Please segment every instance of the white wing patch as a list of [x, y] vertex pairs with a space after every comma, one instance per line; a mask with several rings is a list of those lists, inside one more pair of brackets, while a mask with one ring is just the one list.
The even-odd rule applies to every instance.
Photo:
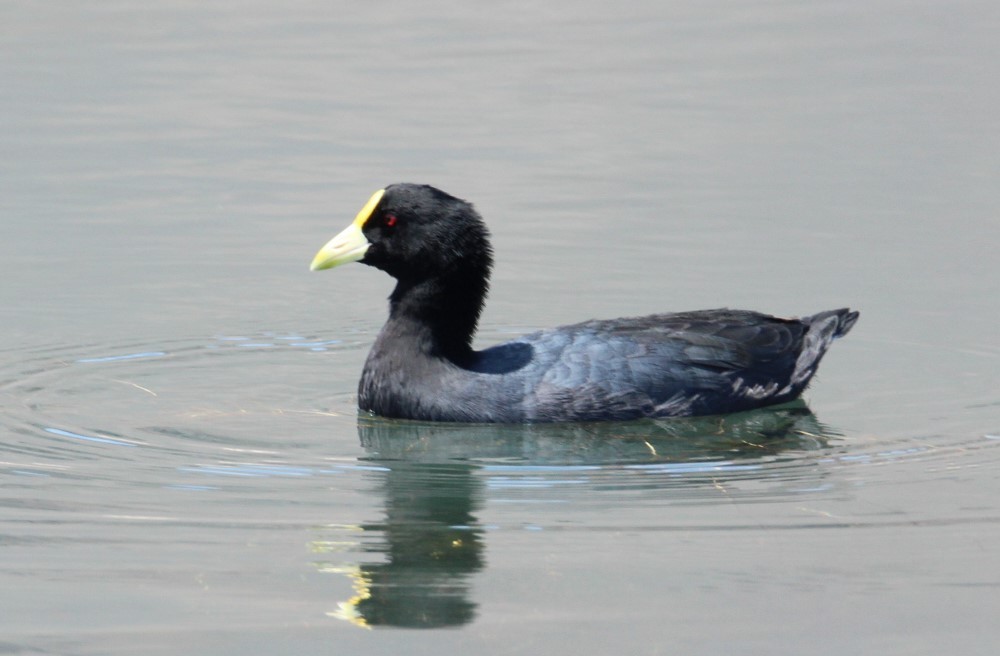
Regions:
[[758, 400], [769, 398], [774, 396], [779, 393], [783, 393], [787, 391], [787, 387], [779, 391], [779, 383], [775, 382], [770, 382], [765, 384], [747, 385], [742, 377], [736, 377], [732, 383], [733, 395]]

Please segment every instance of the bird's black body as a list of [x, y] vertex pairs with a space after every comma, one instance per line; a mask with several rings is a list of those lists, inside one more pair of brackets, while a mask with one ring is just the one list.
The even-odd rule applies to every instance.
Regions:
[[[587, 322], [539, 331], [479, 352], [472, 349], [472, 340], [486, 294], [492, 259], [487, 229], [470, 204], [428, 186], [399, 184], [378, 193], [354, 223], [367, 246], [352, 258], [387, 271], [398, 280], [390, 299], [390, 316], [369, 353], [359, 385], [359, 407], [382, 416], [439, 421], [482, 422], [536, 422], [616, 420], [729, 413], [789, 401], [804, 391], [832, 340], [849, 332], [859, 314], [842, 308], [799, 319], [781, 319], [755, 312], [721, 309]], [[339, 234], [314, 260], [314, 268], [326, 268], [345, 261]]]

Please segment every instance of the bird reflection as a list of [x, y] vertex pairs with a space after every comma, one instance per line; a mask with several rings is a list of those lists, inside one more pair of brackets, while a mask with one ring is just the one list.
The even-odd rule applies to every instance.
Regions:
[[356, 595], [341, 607], [336, 616], [364, 626], [385, 625], [390, 626], [432, 628], [462, 625], [472, 620], [476, 606], [469, 598], [469, 582], [472, 575], [483, 567], [482, 529], [476, 526], [475, 510], [479, 507], [482, 493], [481, 484], [475, 479], [473, 467], [465, 464], [446, 464], [430, 465], [402, 461], [392, 463], [383, 480], [385, 521], [359, 526], [365, 533], [379, 536], [379, 540], [362, 548], [368, 553], [379, 554], [382, 562], [362, 564], [349, 573], [353, 580]]
[[[354, 527], [362, 531], [361, 550], [373, 558], [350, 569], [356, 594], [332, 614], [363, 626], [390, 626], [420, 628], [454, 627], [472, 622], [477, 611], [470, 584], [475, 574], [485, 566], [484, 529], [477, 517], [486, 488], [482, 468], [499, 463], [512, 466], [615, 466], [625, 464], [675, 464], [744, 460], [773, 456], [787, 450], [814, 450], [824, 448], [833, 433], [819, 423], [803, 402], [728, 416], [613, 423], [547, 425], [468, 425], [415, 422], [364, 416], [358, 418], [358, 435], [366, 453], [365, 464], [377, 466], [385, 505], [384, 521]], [[697, 476], [685, 478], [687, 484], [711, 483], [711, 475], [699, 480]]]

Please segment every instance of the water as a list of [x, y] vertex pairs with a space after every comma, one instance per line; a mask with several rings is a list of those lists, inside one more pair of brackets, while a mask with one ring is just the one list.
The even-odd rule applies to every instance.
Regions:
[[[0, 510], [0, 651], [7, 653], [447, 653], [470, 649], [480, 653], [993, 653], [1000, 572], [995, 546], [1000, 535], [1000, 351], [996, 249], [1000, 236], [997, 7], [985, 2], [808, 5], [689, 3], [451, 5], [392, 3], [370, 7], [301, 3], [7, 3], [0, 21], [0, 217]], [[384, 317], [388, 278], [359, 264], [318, 275], [305, 270], [315, 250], [350, 220], [373, 190], [398, 180], [429, 182], [475, 202], [493, 229], [498, 264], [479, 343], [576, 320], [728, 305], [794, 315], [851, 304], [863, 313], [851, 336], [835, 344], [804, 404], [723, 418], [580, 426], [454, 427], [357, 417], [353, 394], [364, 355]]]

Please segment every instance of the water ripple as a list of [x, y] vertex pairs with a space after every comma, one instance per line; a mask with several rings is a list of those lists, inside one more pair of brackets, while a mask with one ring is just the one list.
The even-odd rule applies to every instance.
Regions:
[[[9, 437], [0, 448], [0, 471], [27, 479], [69, 475], [198, 492], [219, 489], [215, 482], [262, 479], [290, 480], [343, 475], [409, 477], [413, 485], [447, 486], [456, 465], [468, 469], [497, 503], [546, 504], [583, 503], [581, 494], [646, 495], [665, 490], [677, 502], [778, 501], [809, 495], [832, 495], [861, 486], [890, 485], [906, 470], [925, 477], [944, 476], [1000, 463], [1000, 435], [990, 430], [959, 438], [953, 435], [845, 435], [824, 424], [802, 405], [730, 416], [681, 420], [545, 426], [465, 426], [393, 421], [357, 415], [354, 405], [356, 377], [373, 334], [358, 330], [339, 335], [319, 335], [298, 331], [215, 335], [197, 339], [8, 349], [0, 366], [0, 390]], [[499, 329], [486, 340], [504, 336]]]

